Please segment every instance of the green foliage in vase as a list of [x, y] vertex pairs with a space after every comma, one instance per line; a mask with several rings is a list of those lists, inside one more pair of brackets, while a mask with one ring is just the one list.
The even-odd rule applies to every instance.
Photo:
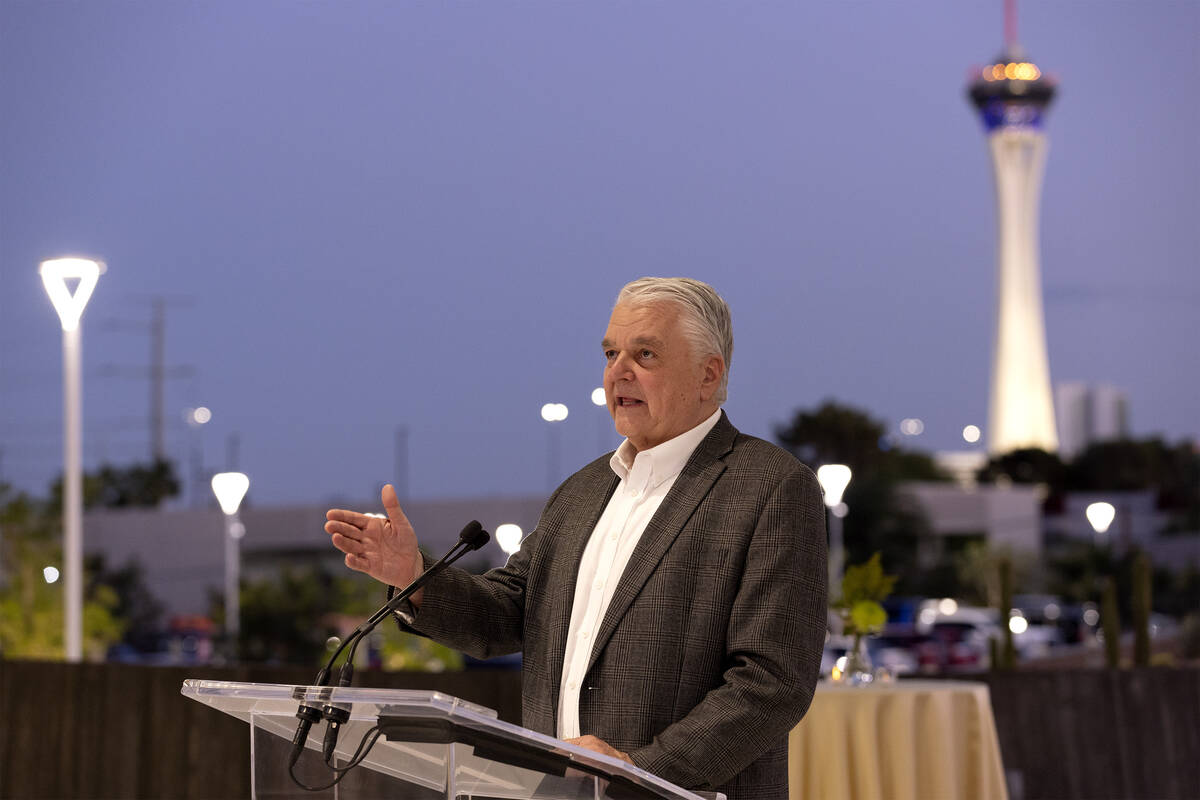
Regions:
[[876, 551], [866, 563], [848, 567], [843, 577], [840, 596], [833, 606], [842, 619], [844, 633], [858, 637], [880, 631], [887, 621], [887, 614], [881, 603], [890, 595], [898, 576], [884, 574], [880, 554]]

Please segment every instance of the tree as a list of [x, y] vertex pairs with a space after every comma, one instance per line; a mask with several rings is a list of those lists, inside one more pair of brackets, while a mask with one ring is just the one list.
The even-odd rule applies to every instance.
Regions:
[[947, 480], [928, 454], [895, 447], [886, 436], [886, 425], [864, 411], [826, 399], [816, 410], [798, 410], [788, 424], [776, 426], [775, 434], [780, 444], [814, 469], [826, 463], [843, 463], [851, 468], [853, 476], [844, 498], [850, 512], [844, 520], [844, 537], [847, 563], [865, 562], [876, 552], [880, 552], [888, 570], [899, 575], [897, 591], [914, 593], [923, 588], [923, 575], [916, 562], [919, 541], [931, 534], [928, 523], [920, 509], [896, 490], [898, 483], [907, 480]]
[[[314, 664], [322, 660], [328, 638], [337, 634], [338, 630], [332, 620], [324, 618], [327, 612], [338, 605], [338, 582], [329, 571], [319, 567], [296, 568], [284, 566], [277, 575], [270, 578], [242, 582], [239, 601], [240, 629], [238, 655], [242, 660], [294, 664]], [[210, 596], [210, 616], [220, 625], [224, 626], [224, 606], [222, 596], [214, 592]]]
[[979, 472], [977, 476], [980, 481], [986, 483], [993, 483], [1002, 478], [1018, 484], [1045, 484], [1060, 492], [1065, 487], [1066, 467], [1058, 455], [1036, 448], [1025, 448], [1015, 450], [990, 458], [987, 464]]
[[1048, 491], [1044, 506], [1049, 512], [1060, 511], [1063, 495], [1068, 492], [1120, 492], [1154, 490], [1158, 507], [1171, 513], [1167, 531], [1194, 531], [1200, 528], [1200, 456], [1191, 442], [1182, 442], [1172, 446], [1157, 437], [1143, 439], [1120, 439], [1093, 443], [1069, 462], [1062, 461], [1058, 455], [1038, 449], [1019, 449], [992, 458], [977, 475], [981, 483], [993, 483], [1005, 478], [1015, 483], [1045, 485]]
[[[61, 659], [65, 655], [64, 632], [64, 600], [62, 583], [49, 583], [43, 569], [61, 563], [61, 519], [47, 505], [38, 503], [23, 493], [14, 494], [7, 485], [0, 484], [0, 523], [2, 551], [0, 555], [0, 651], [7, 657]], [[105, 584], [85, 580], [85, 591], [82, 620], [84, 653], [89, 660], [102, 660], [108, 647], [120, 638], [125, 626], [115, 612], [118, 602], [115, 591]]]
[[[82, 491], [84, 508], [100, 507], [109, 508], [157, 507], [164, 500], [178, 495], [181, 487], [172, 462], [162, 459], [158, 459], [149, 464], [134, 463], [126, 467], [121, 467], [105, 464], [95, 471], [84, 474]], [[63, 480], [61, 475], [51, 487], [52, 506], [62, 508]]]
[[119, 568], [109, 568], [102, 554], [87, 558], [86, 571], [94, 585], [109, 587], [115, 599], [113, 614], [125, 624], [121, 642], [138, 651], [147, 652], [157, 649], [161, 632], [162, 603], [151, 593], [146, 585], [141, 564], [135, 558]]

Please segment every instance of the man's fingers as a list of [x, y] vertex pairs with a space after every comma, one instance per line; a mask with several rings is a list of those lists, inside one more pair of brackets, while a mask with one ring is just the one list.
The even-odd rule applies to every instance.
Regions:
[[381, 493], [381, 499], [386, 513], [394, 528], [399, 527], [411, 527], [399, 503], [394, 487], [390, 484], [386, 484]]
[[334, 534], [339, 534], [351, 538], [361, 538], [366, 532], [365, 530], [349, 523], [334, 521], [330, 521], [325, 524], [324, 529], [327, 533]]
[[327, 520], [340, 522], [350, 524], [360, 528], [364, 527], [371, 518], [362, 513], [343, 509], [331, 509], [327, 511]]
[[633, 762], [627, 754], [613, 747], [605, 741], [592, 735], [586, 735], [572, 739], [566, 739], [565, 741], [571, 744], [608, 756], [622, 760], [632, 764]]
[[331, 538], [331, 542], [336, 548], [349, 555], [362, 556], [367, 550], [366, 546], [360, 541], [335, 533]]

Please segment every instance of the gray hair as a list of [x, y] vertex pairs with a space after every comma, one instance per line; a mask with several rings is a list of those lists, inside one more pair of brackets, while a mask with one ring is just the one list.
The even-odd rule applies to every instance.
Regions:
[[699, 359], [712, 355], [720, 355], [724, 362], [724, 371], [715, 398], [718, 403], [723, 403], [727, 396], [728, 378], [733, 352], [733, 337], [730, 311], [724, 299], [708, 284], [690, 278], [678, 277], [669, 278], [643, 277], [626, 284], [619, 292], [615, 305], [627, 304], [637, 306], [655, 303], [669, 303], [681, 311], [680, 324], [695, 357]]

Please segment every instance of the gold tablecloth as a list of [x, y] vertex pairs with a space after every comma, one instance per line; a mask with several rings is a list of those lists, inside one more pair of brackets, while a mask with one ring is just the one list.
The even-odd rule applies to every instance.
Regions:
[[1008, 800], [1001, 758], [987, 685], [980, 683], [952, 681], [905, 681], [861, 687], [845, 686], [820, 682], [810, 709], [789, 737], [790, 800]]

